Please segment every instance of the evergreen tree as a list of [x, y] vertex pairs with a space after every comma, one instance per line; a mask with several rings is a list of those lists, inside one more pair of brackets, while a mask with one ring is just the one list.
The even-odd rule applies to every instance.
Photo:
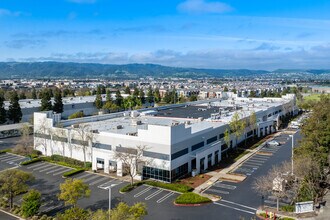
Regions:
[[40, 111], [47, 111], [52, 110], [51, 96], [50, 91], [49, 89], [45, 89], [41, 92], [40, 97], [41, 95], [41, 104]]
[[135, 98], [139, 96], [139, 89], [136, 87], [134, 88], [133, 97], [135, 97]]
[[36, 90], [33, 86], [32, 93], [32, 99], [37, 99], [37, 95]]
[[147, 102], [149, 103], [153, 103], [154, 101], [154, 94], [153, 96], [154, 93], [151, 87], [149, 87], [147, 93]]
[[161, 101], [160, 92], [159, 93], [159, 88], [156, 88], [154, 92], [155, 102], [158, 103]]
[[4, 101], [5, 101], [3, 92], [1, 89], [0, 94], [0, 124], [4, 124], [6, 121], [7, 120], [6, 111], [4, 107]]
[[139, 97], [141, 101], [142, 104], [146, 103], [145, 102], [145, 94], [142, 88], [139, 92]]
[[125, 88], [125, 94], [131, 95], [131, 92], [129, 87], [127, 85]]
[[108, 90], [110, 89], [106, 90], [106, 102], [111, 102], [112, 100], [110, 90]]
[[97, 87], [97, 92], [95, 100], [95, 102], [94, 102], [97, 109], [101, 109], [103, 105], [102, 100], [101, 91], [101, 87], [99, 87], [101, 86]]
[[8, 119], [14, 122], [14, 123], [18, 123], [21, 119], [22, 117], [22, 113], [19, 102], [19, 98], [17, 93], [16, 91], [12, 91], [10, 97], [10, 103], [8, 113]]
[[26, 99], [26, 95], [25, 95], [24, 91], [21, 91], [19, 95], [19, 99], [21, 100], [22, 99]]
[[54, 112], [58, 113], [62, 113], [63, 111], [63, 104], [61, 91], [58, 89], [55, 90], [54, 99], [54, 104], [53, 108]]
[[115, 103], [120, 109], [123, 105], [123, 97], [122, 97], [120, 92], [118, 89], [116, 92], [116, 98]]

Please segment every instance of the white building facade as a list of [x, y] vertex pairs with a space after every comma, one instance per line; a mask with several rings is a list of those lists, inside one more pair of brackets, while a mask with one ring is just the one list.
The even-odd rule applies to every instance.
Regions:
[[[223, 153], [245, 139], [255, 135], [260, 137], [275, 132], [282, 117], [295, 114], [297, 110], [295, 106], [295, 96], [291, 94], [278, 98], [239, 98], [232, 94], [228, 94], [219, 99], [154, 108], [147, 111], [141, 110], [137, 112], [125, 112], [101, 115], [69, 120], [60, 120], [59, 116], [50, 112], [39, 112], [34, 114], [34, 146], [44, 154], [49, 155], [57, 154], [83, 161], [92, 162], [92, 170], [101, 170], [107, 173], [113, 172], [120, 176], [125, 175], [124, 167], [129, 166], [117, 157], [118, 152], [128, 152], [132, 149], [143, 149], [142, 162], [135, 171], [135, 179], [145, 179], [149, 178], [167, 182], [171, 182], [192, 172], [201, 173], [220, 161]], [[248, 120], [254, 111], [258, 120], [255, 129], [247, 125], [242, 135], [236, 138], [233, 133], [228, 144], [223, 140], [226, 129], [230, 130], [229, 123], [236, 112], [242, 120]]]

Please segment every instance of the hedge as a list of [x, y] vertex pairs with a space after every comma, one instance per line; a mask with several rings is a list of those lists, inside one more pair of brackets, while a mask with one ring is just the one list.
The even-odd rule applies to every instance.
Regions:
[[120, 189], [120, 192], [125, 193], [130, 191], [134, 189], [139, 186], [144, 184], [144, 181], [140, 181], [140, 182], [133, 183], [133, 185], [129, 184], [125, 186]]
[[21, 162], [20, 165], [26, 165], [41, 161], [43, 160], [40, 158], [35, 158], [33, 159]]
[[4, 154], [12, 151], [10, 150], [12, 149], [3, 149], [5, 150], [0, 150], [0, 154]]
[[83, 168], [86, 170], [87, 170], [92, 167], [92, 163], [90, 162], [86, 162], [86, 167], [84, 167], [84, 162], [67, 157], [59, 155], [55, 155], [55, 154], [49, 157], [43, 157], [43, 160], [49, 162], [55, 163], [61, 165], [71, 167], [76, 169], [80, 169]]
[[175, 199], [175, 203], [178, 204], [198, 204], [211, 202], [211, 200], [209, 198], [201, 196], [197, 194], [192, 192], [187, 192], [189, 193], [184, 193], [179, 196]]
[[66, 178], [67, 177], [73, 176], [74, 175], [85, 171], [85, 169], [76, 169], [72, 170], [65, 172], [62, 176]]
[[175, 183], [167, 183], [152, 181], [145, 181], [144, 183], [148, 185], [149, 185], [157, 187], [166, 189], [183, 193], [185, 193], [193, 191], [193, 189], [192, 187], [181, 184]]

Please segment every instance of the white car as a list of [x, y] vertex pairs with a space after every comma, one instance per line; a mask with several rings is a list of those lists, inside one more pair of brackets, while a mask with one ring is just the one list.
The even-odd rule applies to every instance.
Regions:
[[268, 145], [273, 146], [279, 146], [280, 144], [280, 143], [274, 140], [267, 142]]

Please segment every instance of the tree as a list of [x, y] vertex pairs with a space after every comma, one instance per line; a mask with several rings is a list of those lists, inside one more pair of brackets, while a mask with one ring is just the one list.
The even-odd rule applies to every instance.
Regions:
[[171, 103], [171, 93], [168, 91], [167, 90], [163, 98], [163, 101], [167, 103]]
[[91, 192], [88, 185], [84, 183], [82, 179], [77, 179], [67, 178], [64, 183], [60, 184], [60, 194], [58, 194], [58, 199], [64, 201], [65, 205], [71, 205], [75, 208], [77, 207], [77, 203], [79, 199], [81, 199], [85, 197], [89, 197]]
[[224, 139], [225, 143], [227, 146], [228, 148], [230, 145], [230, 139], [231, 139], [230, 135], [230, 131], [227, 129], [226, 128], [224, 135]]
[[13, 153], [14, 153], [26, 156], [32, 153], [33, 149], [33, 142], [30, 137], [31, 129], [31, 128], [28, 124], [24, 123], [21, 128], [20, 131], [21, 134], [19, 142], [13, 149]]
[[33, 87], [31, 97], [32, 95], [32, 99], [37, 99], [37, 95], [35, 87]]
[[103, 105], [101, 93], [101, 88], [99, 87], [97, 87], [97, 91], [95, 100], [94, 102], [97, 109], [101, 109]]
[[145, 102], [145, 94], [143, 90], [144, 89], [140, 89], [139, 93], [139, 97], [141, 101], [142, 104], [146, 103]]
[[33, 180], [33, 176], [29, 173], [16, 169], [9, 169], [11, 170], [6, 170], [0, 173], [0, 189], [1, 193], [9, 199], [9, 202], [10, 210], [13, 206], [13, 200], [15, 196], [23, 192], [27, 191], [28, 187], [27, 182]]
[[103, 106], [102, 108], [108, 112], [116, 112], [120, 110], [120, 109], [117, 105], [112, 102], [106, 102]]
[[39, 209], [41, 205], [41, 193], [38, 191], [33, 189], [23, 196], [23, 201], [21, 206], [21, 210], [25, 218], [30, 217], [38, 213]]
[[225, 86], [223, 91], [226, 92], [228, 92], [229, 91], [227, 86]]
[[147, 95], [147, 102], [149, 103], [153, 103], [154, 101], [154, 93], [151, 86], [148, 88]]
[[192, 101], [197, 101], [197, 95], [194, 94], [189, 97], [189, 101], [194, 102]]
[[49, 89], [43, 89], [45, 90], [41, 91], [41, 104], [40, 111], [47, 111], [52, 110], [51, 96], [50, 91]]
[[106, 92], [106, 102], [111, 102], [112, 100], [111, 93], [109, 89], [107, 89]]
[[19, 99], [21, 100], [22, 99], [26, 99], [26, 95], [25, 95], [24, 91], [21, 91], [19, 95]]
[[4, 103], [5, 99], [4, 98], [4, 94], [2, 90], [0, 90], [0, 124], [4, 124], [7, 120], [7, 112], [4, 107]]
[[137, 98], [139, 95], [139, 90], [136, 86], [135, 88], [134, 86], [133, 97]]
[[90, 143], [91, 142], [93, 142], [94, 136], [91, 130], [91, 129], [90, 125], [86, 124], [79, 124], [78, 128], [76, 128], [74, 129], [75, 133], [74, 132], [73, 137], [77, 137], [78, 142], [77, 145], [78, 149], [80, 147], [83, 152], [84, 158], [84, 165], [86, 168], [86, 156], [88, 148], [90, 148], [92, 147]]
[[161, 101], [160, 92], [159, 93], [159, 88], [156, 88], [154, 92], [155, 102], [158, 103]]
[[229, 124], [231, 131], [234, 133], [236, 141], [236, 147], [238, 144], [238, 139], [243, 133], [245, 129], [246, 124], [244, 120], [241, 120], [238, 112], [235, 112], [231, 119], [230, 123]]
[[138, 146], [135, 148], [121, 148], [117, 147], [114, 156], [117, 160], [121, 161], [123, 165], [123, 172], [129, 175], [131, 179], [131, 186], [133, 183], [134, 178], [140, 171], [141, 165], [149, 164], [150, 162], [143, 158], [143, 151], [146, 150], [146, 146]]
[[64, 213], [59, 213], [56, 215], [56, 219], [61, 220], [90, 220], [91, 218], [91, 212], [81, 208], [77, 207], [73, 207], [69, 209], [66, 209]]
[[123, 105], [125, 109], [131, 109], [136, 105], [132, 96], [129, 96], [123, 100]]
[[62, 113], [63, 111], [63, 104], [61, 91], [58, 89], [55, 90], [54, 99], [54, 104], [53, 108], [54, 112], [58, 113]]
[[250, 116], [249, 119], [249, 126], [250, 128], [253, 132], [253, 141], [255, 137], [255, 129], [257, 129], [257, 119], [255, 111], [253, 111]]
[[[52, 136], [53, 132], [53, 130], [48, 126], [47, 119], [45, 119], [45, 118], [38, 122], [37, 127], [35, 122], [34, 126], [35, 132], [34, 131], [35, 138], [34, 140], [35, 144], [35, 148], [37, 148], [40, 146], [44, 149], [44, 153], [47, 157], [48, 156], [47, 152], [48, 142], [49, 144], [49, 139], [42, 137], [43, 135]], [[50, 144], [51, 154], [52, 156], [53, 150], [52, 145]]]
[[127, 85], [125, 88], [125, 92], [123, 93], [130, 95], [131, 95], [131, 92], [129, 87]]
[[123, 104], [123, 97], [122, 97], [120, 92], [118, 89], [116, 92], [115, 98], [116, 96], [115, 104], [120, 108], [122, 108]]
[[249, 96], [250, 97], [257, 97], [256, 92], [255, 90], [251, 90]]
[[[112, 220], [141, 220], [143, 217], [144, 216], [148, 214], [146, 206], [144, 203], [137, 203], [130, 207], [126, 204], [127, 203], [121, 202], [115, 207], [117, 208], [112, 209], [110, 213], [111, 219]], [[93, 219], [91, 220], [97, 220], [95, 219], [91, 218]]]
[[10, 94], [10, 103], [8, 111], [8, 119], [12, 121], [14, 122], [12, 123], [17, 123], [21, 120], [22, 116], [22, 113], [21, 108], [19, 103], [19, 99], [16, 91], [12, 91]]

